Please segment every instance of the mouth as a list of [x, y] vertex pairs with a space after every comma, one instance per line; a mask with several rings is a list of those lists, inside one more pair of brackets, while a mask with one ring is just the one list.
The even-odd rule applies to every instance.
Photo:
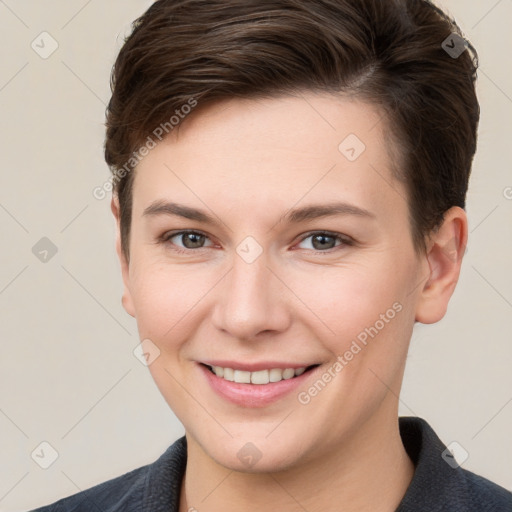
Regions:
[[260, 385], [266, 385], [272, 383], [276, 383], [281, 381], [294, 379], [310, 371], [319, 366], [319, 364], [315, 364], [307, 366], [298, 367], [274, 368], [261, 369], [256, 371], [250, 371], [200, 363], [204, 367], [217, 377], [222, 380], [239, 384]]
[[205, 379], [207, 386], [218, 396], [223, 400], [244, 408], [264, 408], [290, 396], [299, 389], [315, 378], [322, 368], [322, 364], [297, 364], [281, 361], [239, 362], [224, 360], [214, 360], [216, 361], [198, 362], [198, 367]]

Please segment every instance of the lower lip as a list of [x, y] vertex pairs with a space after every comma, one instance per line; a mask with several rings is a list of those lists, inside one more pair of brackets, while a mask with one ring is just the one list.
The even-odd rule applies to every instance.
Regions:
[[276, 401], [300, 387], [319, 367], [317, 367], [305, 372], [301, 375], [290, 379], [284, 379], [278, 382], [263, 384], [247, 384], [228, 381], [223, 378], [217, 376], [209, 370], [206, 366], [199, 364], [200, 369], [203, 373], [211, 387], [217, 394], [235, 404], [244, 407], [263, 407]]

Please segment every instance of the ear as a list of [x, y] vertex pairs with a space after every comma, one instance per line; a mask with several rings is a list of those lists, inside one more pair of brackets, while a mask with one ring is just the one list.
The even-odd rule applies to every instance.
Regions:
[[121, 233], [120, 212], [119, 201], [117, 195], [113, 194], [111, 202], [111, 209], [116, 222], [116, 239], [115, 244], [116, 250], [120, 263], [124, 288], [122, 298], [122, 304], [127, 313], [133, 317], [135, 317], [135, 310], [130, 290], [130, 285], [129, 262], [122, 250], [121, 241]]
[[466, 211], [459, 207], [453, 207], [445, 213], [442, 225], [431, 234], [427, 248], [426, 260], [429, 268], [429, 277], [421, 289], [416, 309], [416, 321], [427, 324], [434, 323], [440, 321], [446, 313], [449, 301], [458, 281], [463, 257], [466, 249], [468, 232]]

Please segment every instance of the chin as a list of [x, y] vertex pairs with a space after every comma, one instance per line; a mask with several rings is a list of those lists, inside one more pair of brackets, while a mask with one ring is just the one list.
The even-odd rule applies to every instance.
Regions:
[[286, 453], [282, 450], [274, 450], [264, 449], [256, 453], [252, 461], [247, 454], [240, 460], [238, 456], [232, 457], [226, 457], [226, 453], [220, 453], [218, 458], [214, 458], [215, 453], [211, 455], [217, 463], [228, 469], [243, 473], [258, 474], [275, 473], [287, 470], [293, 467], [299, 463], [300, 455], [295, 452], [291, 453]]
[[[202, 444], [203, 449], [208, 456], [218, 464], [228, 469], [239, 472], [256, 474], [261, 473], [272, 473], [286, 470], [298, 464], [302, 457], [306, 443], [304, 439], [299, 439], [299, 435], [292, 435], [282, 432], [278, 435], [269, 435], [267, 430], [252, 433], [249, 429], [236, 437], [224, 436], [220, 439], [208, 439], [206, 448]], [[302, 447], [299, 452], [298, 446]]]

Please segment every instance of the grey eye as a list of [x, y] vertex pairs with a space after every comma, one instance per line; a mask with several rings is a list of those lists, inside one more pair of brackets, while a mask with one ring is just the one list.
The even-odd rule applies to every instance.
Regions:
[[[166, 241], [170, 242], [179, 247], [182, 247], [186, 249], [196, 249], [205, 247], [204, 242], [209, 239], [203, 234], [198, 232], [190, 231], [181, 231], [183, 232], [176, 233], [166, 238]], [[172, 239], [176, 239], [181, 241], [181, 243], [176, 243]]]
[[[302, 239], [301, 243], [304, 243], [306, 240], [311, 239], [310, 247], [302, 247], [309, 249], [311, 248], [315, 250], [327, 250], [333, 248], [337, 245], [340, 245], [343, 240], [339, 236], [331, 235], [327, 233], [316, 233], [308, 236]], [[340, 241], [340, 243], [336, 245], [336, 241]]]

